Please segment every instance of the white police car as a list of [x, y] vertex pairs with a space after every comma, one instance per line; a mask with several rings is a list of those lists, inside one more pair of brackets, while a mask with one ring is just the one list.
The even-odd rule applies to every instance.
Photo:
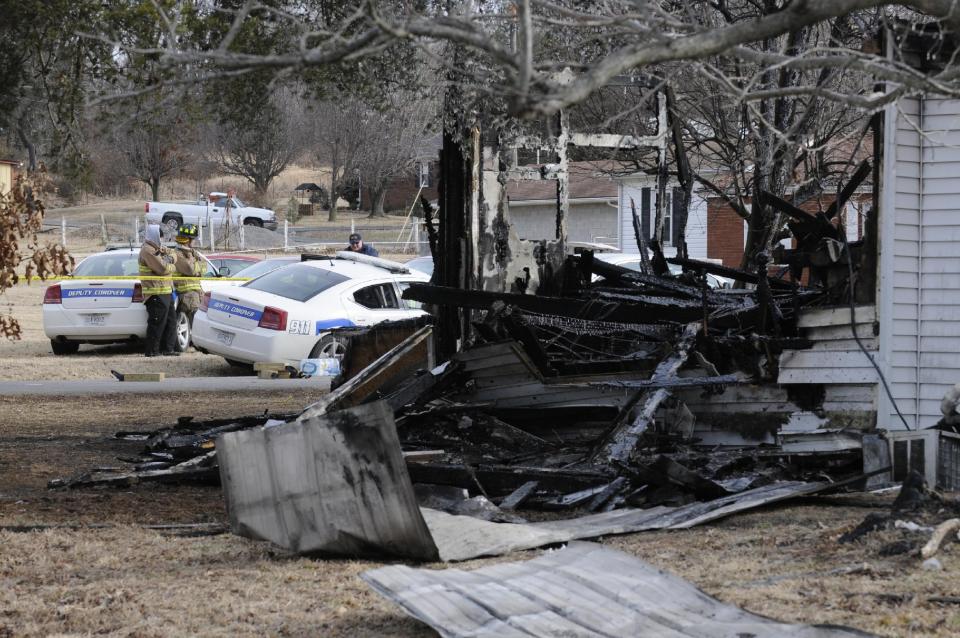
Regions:
[[[48, 287], [45, 292], [42, 314], [44, 332], [50, 340], [54, 354], [61, 355], [76, 353], [81, 343], [112, 343], [146, 337], [147, 316], [141, 283], [135, 279], [102, 279], [106, 277], [139, 276], [138, 260], [139, 249], [126, 248], [94, 254], [82, 260], [71, 274], [79, 279], [64, 280]], [[178, 311], [177, 324], [177, 339], [182, 350], [190, 344], [190, 324], [186, 315]], [[211, 279], [220, 276], [210, 261], [200, 287], [206, 290], [233, 284], [229, 281], [218, 282]]]
[[344, 327], [373, 325], [387, 320], [400, 320], [427, 314], [418, 302], [402, 300], [401, 293], [413, 282], [429, 282], [429, 276], [390, 261], [342, 251], [336, 258], [311, 259], [276, 269], [238, 287], [205, 294], [201, 309], [194, 318], [193, 340], [196, 347], [224, 357], [230, 363], [280, 362], [298, 367], [302, 359], [309, 358], [342, 356], [345, 347], [331, 330]]

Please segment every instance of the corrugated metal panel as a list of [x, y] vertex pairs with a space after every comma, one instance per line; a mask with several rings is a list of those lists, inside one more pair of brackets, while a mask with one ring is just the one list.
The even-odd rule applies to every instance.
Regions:
[[243, 536], [270, 541], [293, 552], [322, 553], [351, 556], [382, 554], [421, 560], [435, 560], [439, 554], [420, 512], [401, 451], [391, 409], [382, 401], [271, 428], [260, 428], [225, 434], [216, 440], [223, 489], [233, 533]]
[[720, 602], [686, 581], [627, 554], [597, 544], [577, 542], [529, 561], [486, 566], [473, 571], [416, 569], [400, 565], [384, 567], [363, 573], [361, 577], [377, 592], [400, 606], [406, 613], [428, 624], [444, 637], [557, 637], [670, 636], [677, 637], [730, 636], [826, 638], [836, 636], [860, 636], [861, 632], [840, 627], [781, 623]]

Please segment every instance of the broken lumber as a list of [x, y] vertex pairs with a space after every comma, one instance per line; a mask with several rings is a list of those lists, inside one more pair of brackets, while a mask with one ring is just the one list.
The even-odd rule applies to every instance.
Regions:
[[356, 391], [361, 387], [388, 373], [391, 367], [402, 361], [404, 357], [432, 334], [432, 326], [424, 326], [387, 352], [346, 382], [325, 396], [320, 400], [308, 406], [298, 418], [301, 422], [324, 414], [335, 406], [344, 402]]
[[163, 381], [165, 377], [165, 373], [120, 373], [111, 369], [111, 373], [121, 382], [158, 382]]
[[952, 518], [939, 524], [934, 530], [929, 541], [924, 546], [921, 550], [921, 558], [928, 559], [935, 555], [940, 549], [949, 536], [960, 530], [960, 519]]
[[[632, 421], [625, 421], [616, 427], [595, 450], [590, 459], [595, 463], [602, 461], [613, 464], [622, 464], [626, 462], [635, 449], [641, 434], [648, 426], [660, 405], [669, 395], [669, 391], [663, 387], [655, 390], [641, 390], [642, 394], [637, 402], [643, 406], [638, 416]], [[687, 325], [676, 344], [674, 352], [659, 364], [651, 377], [651, 381], [659, 381], [676, 377], [677, 372], [687, 360], [700, 326], [695, 322]]]

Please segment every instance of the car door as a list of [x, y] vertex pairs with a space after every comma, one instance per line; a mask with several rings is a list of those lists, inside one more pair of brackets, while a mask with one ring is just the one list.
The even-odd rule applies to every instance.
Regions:
[[344, 294], [344, 305], [348, 312], [350, 320], [357, 325], [363, 326], [376, 324], [384, 321], [404, 319], [411, 316], [411, 312], [402, 306], [395, 283], [391, 280], [381, 280], [373, 282], [365, 282], [361, 285], [353, 287]]

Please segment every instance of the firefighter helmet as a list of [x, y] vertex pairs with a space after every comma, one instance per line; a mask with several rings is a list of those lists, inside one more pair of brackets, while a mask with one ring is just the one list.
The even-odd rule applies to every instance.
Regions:
[[178, 243], [187, 243], [198, 236], [198, 230], [195, 224], [188, 223], [184, 224], [181, 224], [178, 229], [178, 234], [176, 239]]

